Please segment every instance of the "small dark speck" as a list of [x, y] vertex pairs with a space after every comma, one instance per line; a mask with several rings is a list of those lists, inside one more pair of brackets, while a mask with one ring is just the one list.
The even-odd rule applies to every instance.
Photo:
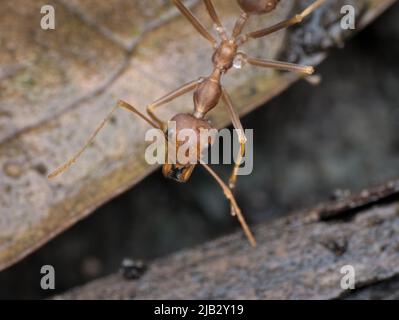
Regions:
[[388, 244], [383, 244], [382, 246], [381, 244], [380, 251], [383, 252], [388, 248]]
[[384, 222], [382, 218], [377, 216], [374, 216], [367, 219], [367, 225], [370, 227], [381, 225]]
[[250, 87], [250, 93], [251, 95], [255, 95], [257, 92], [257, 88], [255, 86], [251, 86], [253, 87]]
[[41, 175], [46, 175], [48, 171], [47, 167], [43, 164], [38, 164], [34, 166], [34, 169]]
[[112, 116], [109, 121], [111, 125], [115, 125], [117, 122], [117, 118], [114, 116]]
[[147, 267], [143, 261], [139, 260], [135, 260], [127, 258], [126, 258], [122, 260], [120, 271], [125, 279], [130, 280], [138, 279], [139, 278], [144, 274], [147, 269]]
[[322, 242], [323, 246], [329, 250], [337, 256], [341, 256], [346, 252], [348, 245], [348, 244], [347, 240], [343, 238], [338, 238], [340, 239], [324, 239], [326, 240]]

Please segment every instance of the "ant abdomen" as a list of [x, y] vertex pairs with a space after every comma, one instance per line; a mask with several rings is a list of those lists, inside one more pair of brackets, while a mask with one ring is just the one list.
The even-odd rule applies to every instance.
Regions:
[[241, 8], [245, 13], [250, 14], [262, 14], [267, 13], [273, 11], [276, 7], [280, 0], [238, 0], [238, 3]]

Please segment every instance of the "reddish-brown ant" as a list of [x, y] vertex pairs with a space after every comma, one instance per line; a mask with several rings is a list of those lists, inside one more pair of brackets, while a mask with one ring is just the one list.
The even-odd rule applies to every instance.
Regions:
[[[198, 164], [202, 165], [213, 177], [223, 190], [225, 195], [230, 202], [232, 214], [237, 216], [251, 245], [256, 247], [256, 241], [245, 220], [231, 190], [235, 187], [238, 171], [245, 152], [246, 138], [238, 115], [235, 110], [231, 99], [225, 89], [221, 84], [221, 78], [233, 66], [235, 59], [257, 66], [310, 74], [314, 72], [313, 67], [275, 61], [253, 58], [238, 50], [243, 44], [249, 40], [263, 37], [280, 30], [299, 23], [322, 4], [326, 0], [316, 0], [302, 12], [289, 19], [283, 21], [275, 25], [256, 31], [242, 34], [244, 28], [251, 15], [258, 15], [268, 13], [275, 9], [280, 0], [237, 0], [241, 10], [240, 16], [237, 20], [231, 35], [228, 35], [220, 20], [211, 0], [203, 0], [207, 10], [215, 26], [220, 39], [220, 43], [206, 29], [202, 24], [180, 0], [172, 0], [174, 4], [182, 14], [203, 37], [211, 43], [215, 50], [212, 59], [214, 68], [210, 76], [192, 81], [169, 93], [147, 106], [147, 112], [148, 116], [143, 114], [131, 105], [123, 101], [119, 101], [118, 103], [95, 131], [80, 151], [63, 165], [50, 174], [49, 178], [55, 177], [70, 167], [93, 141], [98, 133], [110, 119], [114, 111], [119, 107], [129, 110], [143, 119], [153, 127], [161, 129], [164, 133], [167, 139], [171, 139], [171, 133], [167, 131], [167, 123], [156, 116], [155, 109], [193, 90], [194, 110], [191, 114], [183, 113], [175, 115], [171, 120], [176, 122], [176, 130], [173, 134], [174, 140], [180, 130], [187, 129], [193, 129], [198, 135], [201, 129], [208, 129], [212, 128], [206, 117], [207, 113], [215, 107], [221, 98], [226, 107], [234, 127], [237, 131], [241, 148], [236, 160], [234, 168], [227, 186], [217, 174], [207, 165], [201, 162], [200, 158], [203, 150], [209, 147], [210, 143], [200, 146], [204, 149], [198, 152]], [[187, 182], [196, 164], [171, 163], [167, 160], [162, 170], [165, 177], [171, 178], [180, 182]]]

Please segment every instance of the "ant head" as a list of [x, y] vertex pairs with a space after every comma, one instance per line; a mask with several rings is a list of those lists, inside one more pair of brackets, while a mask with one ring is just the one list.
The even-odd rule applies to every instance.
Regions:
[[165, 177], [173, 179], [180, 182], [184, 182], [188, 180], [195, 166], [199, 161], [204, 153], [214, 141], [217, 133], [217, 130], [213, 128], [208, 121], [194, 117], [193, 115], [181, 113], [176, 115], [169, 121], [166, 133], [168, 142], [167, 155], [167, 159], [166, 163], [163, 167], [163, 173]]
[[274, 10], [276, 7], [280, 0], [238, 0], [238, 3], [243, 11], [248, 14], [263, 14], [268, 13]]

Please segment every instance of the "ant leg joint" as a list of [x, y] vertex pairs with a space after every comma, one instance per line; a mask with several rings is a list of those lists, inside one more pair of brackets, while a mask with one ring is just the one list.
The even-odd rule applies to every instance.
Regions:
[[303, 15], [299, 14], [297, 14], [293, 19], [294, 23], [300, 23], [302, 22], [304, 18]]

